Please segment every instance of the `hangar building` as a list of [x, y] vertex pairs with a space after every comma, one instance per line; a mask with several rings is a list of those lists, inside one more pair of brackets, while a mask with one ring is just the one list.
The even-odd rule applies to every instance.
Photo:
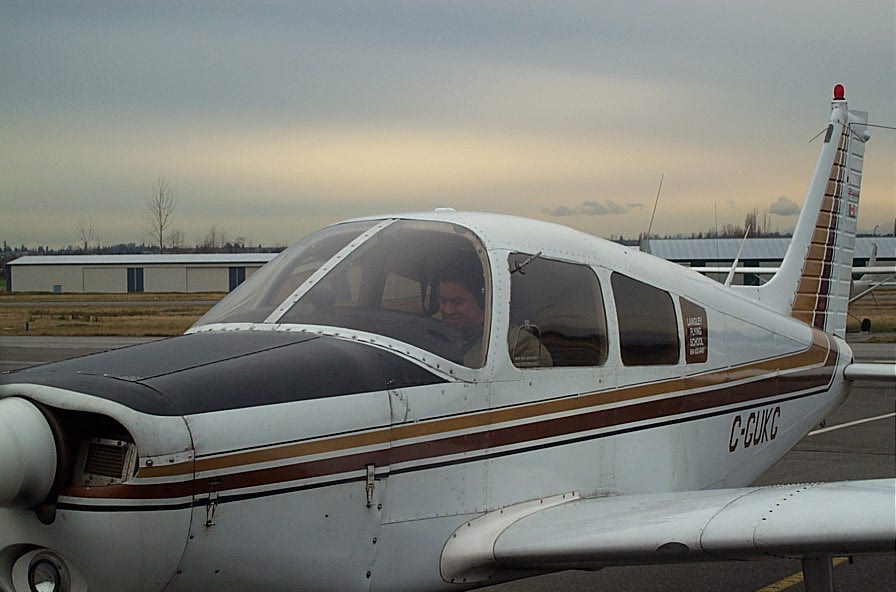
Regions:
[[152, 255], [75, 255], [24, 256], [7, 263], [7, 291], [71, 293], [96, 292], [107, 293], [148, 292], [227, 292], [233, 289], [275, 256], [277, 253], [252, 253], [248, 254], [186, 254]]
[[[756, 238], [744, 240], [737, 238], [707, 239], [646, 239], [641, 242], [641, 250], [688, 267], [703, 268], [730, 268], [743, 244], [738, 264], [739, 268], [770, 268], [769, 276], [780, 266], [791, 240], [790, 236], [779, 238]], [[853, 263], [854, 267], [869, 266], [874, 246], [877, 246], [877, 266], [896, 266], [896, 237], [891, 236], [856, 237]], [[762, 279], [768, 279], [767, 274], [747, 273], [737, 273], [734, 279], [735, 284], [757, 285], [761, 282], [759, 275], [766, 276]], [[723, 282], [727, 272], [706, 273], [706, 275]]]

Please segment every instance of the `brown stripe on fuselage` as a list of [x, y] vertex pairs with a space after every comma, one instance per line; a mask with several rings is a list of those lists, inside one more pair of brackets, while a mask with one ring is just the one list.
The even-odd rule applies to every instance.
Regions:
[[[522, 447], [549, 438], [568, 436], [650, 420], [655, 420], [824, 387], [829, 384], [838, 360], [838, 351], [823, 332], [813, 331], [813, 343], [802, 352], [752, 363], [740, 367], [654, 383], [422, 423], [263, 450], [239, 453], [196, 461], [197, 472], [219, 469], [228, 469], [271, 460], [287, 460], [324, 452], [346, 451], [341, 456], [297, 462], [285, 465], [166, 483], [146, 484], [121, 484], [103, 487], [67, 488], [61, 495], [73, 497], [147, 500], [180, 498], [197, 495], [326, 477], [362, 470], [368, 463], [387, 468], [391, 464], [427, 461], [465, 453], [485, 453], [491, 448], [516, 445]], [[559, 417], [546, 416], [597, 406], [687, 391], [683, 395]], [[519, 425], [491, 428], [467, 434], [450, 434], [458, 430], [532, 419]], [[361, 446], [389, 442], [391, 438], [392, 449], [348, 452]], [[168, 475], [192, 475], [192, 463], [180, 463], [179, 471]], [[432, 437], [422, 442], [401, 442], [424, 436]], [[139, 478], [149, 476], [145, 467], [138, 474]]]

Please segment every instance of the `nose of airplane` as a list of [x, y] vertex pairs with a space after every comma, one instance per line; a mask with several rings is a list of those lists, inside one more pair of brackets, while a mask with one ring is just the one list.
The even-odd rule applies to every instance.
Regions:
[[12, 508], [26, 508], [34, 506], [43, 501], [50, 492], [55, 478], [57, 461], [56, 444], [52, 431], [42, 412], [32, 403], [20, 397], [0, 398], [0, 466], [0, 506]]

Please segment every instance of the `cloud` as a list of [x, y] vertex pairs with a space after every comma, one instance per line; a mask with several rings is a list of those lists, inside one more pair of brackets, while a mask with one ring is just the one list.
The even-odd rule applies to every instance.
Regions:
[[553, 210], [543, 210], [547, 213], [556, 217], [580, 215], [593, 216], [613, 215], [626, 213], [632, 209], [644, 207], [642, 203], [631, 203], [623, 205], [608, 199], [605, 203], [589, 200], [587, 200], [580, 204], [572, 207], [564, 205], [558, 207]]
[[768, 208], [769, 213], [784, 216], [791, 216], [799, 214], [800, 210], [799, 206], [794, 202], [785, 196], [782, 196]]

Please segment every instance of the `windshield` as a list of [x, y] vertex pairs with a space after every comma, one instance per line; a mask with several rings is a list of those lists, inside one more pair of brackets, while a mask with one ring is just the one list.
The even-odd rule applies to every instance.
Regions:
[[373, 226], [375, 222], [359, 222], [336, 225], [320, 230], [298, 241], [249, 277], [245, 282], [223, 299], [195, 323], [194, 327], [216, 323], [243, 322], [261, 323], [304, 282], [325, 263], [362, 233]]
[[[478, 239], [469, 230], [453, 224], [422, 221], [399, 220], [391, 223], [366, 223], [361, 227], [349, 224], [329, 228], [300, 242], [268, 265], [277, 267], [272, 271], [264, 268], [201, 319], [196, 325], [223, 322], [263, 322], [328, 326], [351, 329], [392, 337], [466, 366], [478, 368], [485, 363], [490, 292], [489, 271], [484, 249]], [[233, 305], [227, 304], [238, 292], [244, 292]], [[261, 281], [254, 281], [262, 272], [267, 277]]]

